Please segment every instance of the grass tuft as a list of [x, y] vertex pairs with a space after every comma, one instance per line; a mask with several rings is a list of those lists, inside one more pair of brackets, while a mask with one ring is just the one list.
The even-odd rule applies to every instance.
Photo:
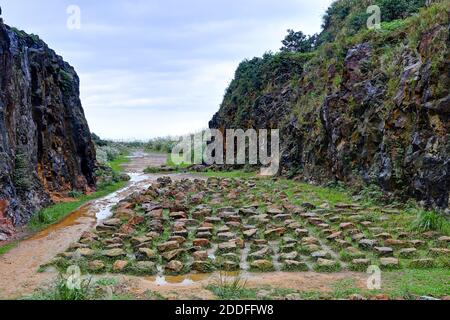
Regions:
[[5, 254], [12, 250], [14, 248], [18, 245], [18, 242], [11, 242], [5, 245], [1, 246], [0, 247], [0, 256]]
[[70, 288], [66, 279], [62, 276], [60, 276], [54, 285], [48, 290], [40, 290], [30, 297], [27, 297], [26, 300], [41, 300], [64, 301], [77, 301], [90, 300], [94, 299], [93, 285], [91, 283], [91, 279], [85, 279], [81, 281], [79, 288]]
[[449, 234], [450, 228], [450, 223], [447, 218], [446, 218], [441, 214], [435, 211], [418, 210], [416, 219], [412, 222], [412, 229], [419, 232], [434, 231], [439, 231], [445, 234]]
[[229, 276], [226, 272], [221, 271], [216, 282], [207, 286], [207, 289], [214, 293], [219, 299], [224, 300], [233, 300], [250, 298], [254, 297], [255, 293], [254, 290], [248, 289], [246, 287], [246, 281], [241, 278], [240, 275], [233, 277]]

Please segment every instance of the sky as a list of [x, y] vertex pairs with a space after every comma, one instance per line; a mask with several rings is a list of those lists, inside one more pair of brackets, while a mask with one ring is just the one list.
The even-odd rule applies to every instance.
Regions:
[[[37, 34], [53, 49], [75, 68], [81, 80], [81, 99], [91, 131], [106, 139], [125, 140], [146, 140], [156, 137], [181, 135], [207, 128], [209, 121], [218, 110], [225, 91], [240, 61], [262, 55], [268, 51], [278, 52], [287, 29], [301, 30], [308, 35], [319, 32], [324, 12], [333, 0], [98, 0], [0, 0], [4, 22], [30, 33]], [[73, 8], [79, 8], [80, 16], [75, 15]]]

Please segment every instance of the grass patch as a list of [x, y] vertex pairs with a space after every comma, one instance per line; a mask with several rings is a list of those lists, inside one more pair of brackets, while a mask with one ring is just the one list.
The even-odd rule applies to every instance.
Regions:
[[0, 256], [7, 253], [17, 246], [18, 244], [18, 242], [11, 242], [7, 244], [6, 245], [0, 246]]
[[146, 167], [148, 168], [144, 169], [144, 173], [149, 174], [167, 173], [175, 172], [178, 170], [170, 168], [168, 169], [170, 170], [165, 170], [159, 167]]
[[303, 201], [310, 202], [316, 205], [319, 205], [325, 202], [329, 203], [330, 205], [334, 205], [340, 203], [353, 203], [350, 195], [346, 192], [340, 189], [327, 187], [317, 186], [305, 183], [301, 183], [289, 180], [281, 180], [288, 185], [288, 189], [285, 191], [289, 198], [295, 201], [296, 199]]
[[358, 288], [353, 279], [344, 279], [333, 284], [332, 299], [346, 299], [355, 294], [370, 298], [379, 294], [383, 294], [388, 296], [392, 299], [400, 299], [415, 300], [421, 296], [430, 296], [439, 298], [450, 295], [450, 288], [448, 285], [448, 280], [450, 277], [450, 269], [433, 269], [429, 270], [411, 269], [400, 271], [383, 272], [382, 277], [381, 290], [371, 290]]
[[103, 197], [124, 187], [128, 183], [124, 181], [120, 181], [103, 187], [97, 191], [91, 194], [87, 195], [83, 195], [78, 198], [72, 202], [60, 203], [43, 209], [33, 216], [30, 221], [28, 225], [29, 231], [36, 232], [62, 220], [66, 216], [84, 204], [90, 201]]
[[317, 272], [332, 273], [341, 271], [342, 267], [340, 263], [338, 262], [333, 263], [335, 264], [329, 265], [320, 265], [316, 264], [313, 269]]
[[39, 300], [72, 301], [94, 300], [95, 298], [93, 287], [90, 279], [86, 279], [82, 280], [78, 288], [69, 288], [67, 280], [64, 277], [60, 276], [54, 285], [50, 289], [46, 290], [40, 290], [31, 296], [24, 299], [27, 300]]
[[333, 297], [336, 299], [345, 299], [354, 294], [361, 294], [361, 289], [357, 288], [356, 287], [354, 279], [345, 279], [338, 281], [337, 282], [333, 284]]
[[96, 281], [96, 284], [102, 286], [114, 286], [118, 284], [119, 283], [117, 279], [111, 278], [104, 278]]
[[447, 281], [450, 279], [450, 269], [434, 269], [428, 270], [414, 269], [410, 269], [399, 272], [395, 272], [383, 273], [383, 291], [385, 291], [392, 297], [413, 298], [416, 296], [432, 296], [437, 298], [450, 295], [450, 288]]
[[252, 172], [237, 171], [223, 172], [217, 172], [209, 171], [211, 172], [207, 172], [199, 173], [202, 175], [207, 177], [222, 178], [240, 178], [245, 179], [252, 178], [256, 177], [256, 173]]
[[116, 172], [121, 172], [122, 170], [122, 165], [130, 162], [130, 158], [128, 158], [126, 154], [123, 154], [121, 155], [115, 159], [109, 162], [108, 163], [112, 170]]
[[416, 210], [417, 218], [412, 222], [412, 229], [419, 232], [435, 231], [439, 231], [443, 233], [448, 235], [450, 232], [450, 224], [449, 220], [439, 213], [435, 211]]
[[180, 164], [176, 164], [174, 163], [170, 154], [168, 154], [166, 165], [168, 167], [176, 169], [185, 169], [191, 166], [193, 165], [190, 163], [184, 163], [184, 162]]
[[217, 281], [213, 284], [208, 285], [207, 289], [214, 293], [219, 299], [224, 300], [252, 299], [256, 299], [256, 291], [251, 289], [246, 288], [246, 282], [238, 275], [235, 277], [230, 277], [226, 272], [220, 272]]

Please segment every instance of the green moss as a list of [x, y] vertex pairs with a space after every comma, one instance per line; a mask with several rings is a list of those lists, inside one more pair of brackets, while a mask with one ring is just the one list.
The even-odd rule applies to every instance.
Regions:
[[424, 295], [436, 297], [442, 297], [450, 294], [450, 289], [448, 285], [448, 280], [450, 277], [450, 269], [431, 269], [427, 270], [415, 269], [412, 269], [399, 272], [383, 272], [383, 281], [382, 290], [389, 293], [391, 296], [396, 297], [409, 298], [414, 299], [414, 296], [424, 296]]
[[108, 166], [115, 172], [121, 172], [122, 170], [122, 165], [130, 162], [130, 158], [126, 156], [128, 155], [126, 154], [122, 154], [113, 160], [108, 162]]
[[32, 186], [31, 174], [30, 174], [28, 157], [23, 153], [18, 152], [15, 157], [15, 165], [13, 175], [13, 182], [15, 187], [18, 191], [22, 193], [26, 192], [30, 190]]
[[314, 270], [317, 272], [326, 272], [331, 273], [340, 271], [342, 268], [342, 267], [339, 262], [336, 262], [332, 265], [326, 265], [322, 266], [317, 264], [314, 266]]
[[220, 172], [208, 171], [210, 172], [205, 172], [200, 174], [206, 177], [226, 178], [240, 178], [244, 179], [256, 177], [256, 173], [252, 172], [235, 171], [225, 172]]
[[63, 91], [68, 91], [72, 88], [73, 84], [73, 78], [72, 74], [62, 69], [60, 69], [59, 72], [59, 80], [62, 86]]
[[382, 22], [381, 25], [381, 30], [388, 32], [394, 32], [400, 29], [401, 29], [405, 28], [408, 24], [407, 20], [399, 19], [398, 20], [394, 20], [389, 22]]

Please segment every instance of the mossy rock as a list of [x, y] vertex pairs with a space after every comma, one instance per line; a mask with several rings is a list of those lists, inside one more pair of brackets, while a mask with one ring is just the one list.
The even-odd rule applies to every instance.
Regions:
[[366, 271], [369, 266], [370, 266], [371, 262], [369, 259], [353, 259], [351, 263], [349, 265], [349, 269], [353, 271], [357, 271], [362, 272]]
[[347, 262], [349, 262], [355, 259], [362, 259], [366, 257], [366, 254], [363, 252], [350, 252], [344, 249], [339, 254], [340, 257], [342, 261]]
[[302, 262], [290, 260], [286, 260], [283, 264], [282, 270], [288, 272], [304, 272], [309, 271], [309, 268], [305, 262]]
[[211, 273], [217, 270], [217, 268], [213, 262], [209, 260], [207, 261], [194, 261], [191, 266], [192, 270], [203, 273]]
[[436, 264], [436, 263], [434, 259], [415, 259], [410, 262], [409, 265], [410, 268], [425, 269], [434, 268]]
[[151, 276], [157, 274], [157, 271], [156, 264], [152, 262], [148, 261], [138, 261], [140, 262], [135, 262], [127, 266], [125, 270], [132, 274], [144, 276]]
[[272, 261], [266, 260], [254, 260], [250, 265], [251, 271], [260, 272], [268, 272], [275, 271], [275, 268]]
[[337, 272], [341, 270], [342, 268], [341, 264], [339, 262], [331, 260], [323, 259], [318, 259], [318, 260], [314, 267], [314, 270], [318, 272]]

